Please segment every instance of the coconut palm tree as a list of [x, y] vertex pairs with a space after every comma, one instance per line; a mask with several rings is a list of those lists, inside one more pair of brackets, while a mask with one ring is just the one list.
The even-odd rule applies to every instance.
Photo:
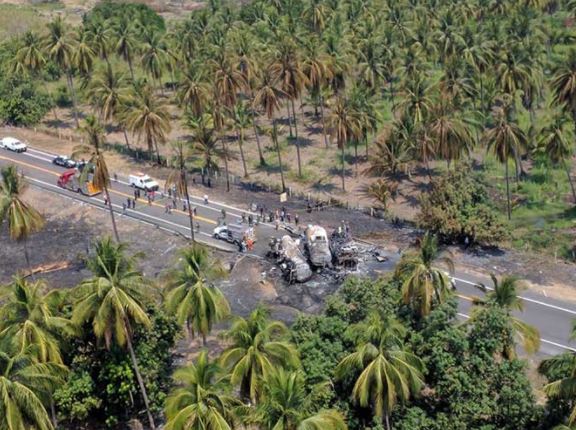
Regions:
[[[109, 212], [111, 219], [114, 235], [117, 242], [121, 242], [119, 236], [109, 191], [111, 184], [110, 176], [102, 148], [104, 141], [104, 131], [99, 121], [93, 116], [88, 116], [85, 120], [82, 130], [86, 138], [86, 143], [76, 146], [73, 150], [73, 156], [77, 157], [82, 154], [88, 154], [89, 158], [89, 164], [94, 166], [93, 177], [92, 182], [96, 188], [104, 191]], [[88, 174], [90, 167], [85, 167], [83, 174]]]
[[81, 27], [76, 32], [76, 45], [72, 57], [72, 61], [79, 74], [86, 83], [90, 80], [93, 69], [96, 56], [97, 55], [92, 46], [90, 38], [91, 37], [89, 31], [83, 27]]
[[44, 398], [50, 396], [53, 391], [64, 383], [65, 367], [55, 363], [38, 363], [35, 359], [34, 347], [30, 346], [22, 352], [15, 352], [8, 349], [0, 349], [0, 393], [0, 428], [9, 430], [24, 429], [50, 430], [54, 429], [44, 405]]
[[138, 52], [138, 48], [139, 42], [137, 36], [135, 24], [124, 15], [119, 18], [117, 22], [113, 24], [112, 28], [114, 32], [115, 43], [114, 50], [128, 65], [132, 82], [135, 79], [133, 61]]
[[217, 59], [212, 62], [212, 66], [214, 70], [214, 88], [216, 97], [221, 100], [223, 105], [228, 108], [232, 108], [236, 104], [238, 92], [242, 89], [247, 87], [247, 83], [245, 80], [243, 75], [225, 55], [217, 55]]
[[109, 58], [112, 48], [113, 29], [110, 27], [109, 23], [102, 19], [91, 20], [89, 25], [86, 28], [88, 35], [88, 39], [94, 52], [105, 61], [108, 68], [111, 67]]
[[392, 319], [384, 320], [377, 314], [371, 314], [366, 322], [352, 328], [352, 332], [356, 334], [356, 351], [343, 358], [338, 365], [335, 372], [336, 378], [342, 380], [355, 374], [355, 382], [351, 395], [354, 401], [362, 407], [369, 407], [376, 418], [382, 420], [388, 430], [391, 430], [390, 415], [398, 402], [404, 403], [412, 396], [417, 395], [424, 384], [423, 375], [424, 366], [422, 361], [413, 353], [406, 348], [404, 340], [406, 335], [406, 329], [397, 321]]
[[329, 115], [327, 119], [328, 128], [331, 135], [335, 138], [337, 146], [341, 151], [341, 170], [342, 190], [345, 191], [345, 149], [349, 142], [360, 137], [361, 131], [361, 125], [360, 120], [350, 101], [342, 97], [338, 97], [332, 107]]
[[401, 293], [404, 303], [412, 306], [422, 317], [429, 314], [434, 303], [443, 303], [451, 292], [451, 282], [448, 275], [445, 271], [433, 266], [439, 263], [447, 267], [450, 272], [454, 272], [454, 265], [449, 256], [439, 255], [438, 250], [437, 238], [427, 232], [420, 240], [418, 250], [404, 254], [396, 267], [395, 276], [402, 281]]
[[178, 86], [177, 98], [180, 105], [186, 109], [196, 117], [200, 117], [205, 112], [209, 97], [209, 86], [206, 81], [201, 68], [197, 65], [190, 66], [188, 70], [184, 72], [181, 80]]
[[572, 193], [575, 204], [576, 202], [576, 192], [574, 184], [571, 177], [571, 162], [574, 152], [572, 135], [565, 127], [567, 121], [564, 115], [556, 115], [548, 126], [544, 127], [541, 131], [538, 140], [538, 150], [545, 154], [548, 159], [555, 165], [561, 165], [565, 170]]
[[0, 309], [0, 345], [4, 345], [3, 349], [8, 350], [11, 346], [18, 352], [23, 353], [33, 347], [32, 351], [39, 362], [45, 363], [49, 362], [63, 364], [60, 348], [63, 335], [74, 335], [74, 330], [69, 320], [58, 316], [57, 307], [61, 301], [62, 295], [56, 290], [46, 293], [46, 285], [39, 281], [30, 283], [21, 277], [15, 277], [11, 283], [0, 290], [0, 298], [2, 302]]
[[240, 317], [236, 318], [230, 329], [223, 334], [224, 339], [230, 342], [230, 346], [221, 354], [220, 361], [222, 366], [230, 372], [230, 381], [235, 386], [239, 386], [242, 398], [250, 400], [253, 404], [259, 401], [262, 395], [264, 382], [276, 367], [282, 366], [289, 368], [294, 368], [299, 365], [299, 359], [295, 346], [286, 341], [287, 328], [282, 322], [269, 320], [269, 311], [262, 307], [258, 307], [245, 319]]
[[576, 49], [571, 49], [567, 57], [567, 61], [560, 63], [562, 64], [557, 70], [551, 83], [551, 86], [554, 92], [554, 101], [565, 109], [572, 117], [575, 129], [576, 129]]
[[[269, 68], [264, 70], [261, 78], [255, 90], [252, 106], [255, 111], [262, 110], [269, 120], [271, 120], [277, 138], [277, 129], [275, 115], [280, 108], [280, 103], [281, 99], [285, 94], [280, 88], [278, 79], [274, 76]], [[276, 146], [280, 164], [280, 169], [282, 178], [283, 190], [286, 189], [284, 182], [280, 159], [280, 154], [278, 144]], [[266, 164], [260, 148], [259, 149], [260, 165], [263, 166]], [[256, 115], [253, 120], [256, 121]]]
[[[540, 345], [540, 334], [536, 328], [522, 321], [518, 318], [512, 315], [512, 312], [522, 312], [524, 308], [523, 300], [519, 297], [519, 293], [523, 288], [520, 284], [519, 279], [513, 276], [506, 276], [498, 280], [495, 275], [491, 274], [492, 283], [492, 287], [488, 287], [482, 284], [477, 286], [486, 294], [481, 298], [474, 298], [474, 304], [482, 308], [486, 308], [493, 306], [502, 309], [506, 314], [509, 319], [513, 331], [516, 337], [521, 343], [525, 351], [530, 354], [537, 352]], [[515, 357], [514, 345], [507, 345], [503, 355], [509, 358]], [[474, 313], [469, 321], [474, 321], [475, 316]]]
[[474, 144], [474, 139], [468, 124], [457, 115], [454, 111], [450, 111], [444, 103], [440, 103], [433, 107], [430, 113], [430, 117], [425, 126], [427, 136], [431, 139], [435, 147], [434, 152], [436, 155], [447, 161], [448, 165], [452, 161], [459, 160], [464, 156], [469, 154]]
[[211, 331], [213, 324], [223, 320], [230, 312], [229, 304], [220, 290], [214, 285], [214, 281], [225, 277], [225, 270], [218, 262], [211, 257], [205, 247], [196, 245], [191, 248], [182, 251], [179, 267], [172, 271], [166, 284], [166, 290], [165, 303], [169, 311], [175, 314], [180, 324], [185, 324], [189, 335], [192, 340], [196, 334], [202, 335], [203, 345], [206, 346], [206, 337]]
[[508, 219], [511, 219], [511, 207], [509, 181], [508, 164], [510, 159], [516, 160], [522, 150], [527, 147], [527, 139], [525, 134], [518, 124], [512, 120], [510, 111], [506, 108], [498, 108], [494, 110], [494, 121], [493, 125], [485, 130], [483, 138], [488, 150], [494, 153], [499, 162], [504, 164], [505, 168], [505, 173], [507, 200], [507, 211]]
[[171, 392], [166, 400], [165, 412], [167, 417], [166, 430], [188, 430], [192, 429], [215, 430], [232, 430], [234, 426], [233, 408], [239, 405], [237, 399], [225, 393], [228, 386], [227, 382], [219, 376], [221, 370], [217, 364], [209, 360], [207, 352], [202, 351], [194, 363], [179, 369], [174, 373], [173, 377], [178, 387]]
[[94, 106], [99, 114], [100, 120], [108, 122], [118, 118], [123, 108], [128, 104], [128, 90], [126, 78], [123, 73], [116, 71], [111, 67], [100, 69], [92, 81], [88, 92]]
[[162, 37], [157, 30], [150, 28], [144, 28], [141, 34], [143, 44], [141, 50], [141, 65], [143, 69], [158, 85], [163, 92], [163, 86], [161, 81], [163, 74], [164, 67], [168, 57], [166, 49], [166, 45]]
[[190, 224], [190, 232], [192, 244], [195, 242], [194, 223], [194, 218], [193, 209], [190, 202], [190, 196], [188, 186], [186, 163], [187, 158], [188, 148], [183, 141], [178, 140], [172, 146], [175, 153], [174, 157], [175, 167], [169, 174], [165, 182], [165, 190], [174, 189], [175, 191], [176, 197], [184, 198], [186, 201], [186, 207], [188, 211], [188, 215]]
[[127, 347], [142, 395], [147, 413], [150, 427], [154, 430], [155, 426], [149, 403], [147, 392], [139, 367], [132, 340], [136, 326], [151, 327], [151, 322], [145, 310], [145, 281], [140, 273], [134, 270], [133, 259], [124, 256], [124, 246], [120, 244], [114, 244], [108, 237], [96, 243], [93, 257], [88, 260], [88, 266], [94, 276], [82, 282], [75, 292], [72, 315], [72, 320], [78, 327], [87, 323], [91, 324], [94, 334], [98, 340], [104, 340], [106, 347], [110, 348], [114, 343], [120, 347]]
[[[539, 368], [540, 373], [552, 373], [556, 375], [567, 375], [554, 381], [551, 381], [543, 387], [544, 393], [550, 397], [567, 401], [571, 408], [570, 414], [566, 422], [570, 428], [576, 424], [576, 404], [574, 401], [576, 398], [576, 353], [568, 352], [544, 360], [540, 363]], [[576, 338], [576, 332], [574, 323], [573, 322], [571, 337], [572, 339]]]
[[245, 179], [249, 177], [243, 146], [245, 139], [245, 130], [251, 126], [252, 120], [250, 111], [247, 104], [239, 101], [229, 113], [236, 133]]
[[75, 42], [68, 29], [68, 25], [64, 21], [60, 15], [47, 24], [48, 30], [45, 42], [45, 47], [48, 57], [66, 74], [67, 82], [72, 97], [73, 107], [73, 115], [77, 129], [79, 126], [76, 96], [73, 79], [73, 55], [75, 48]]
[[130, 132], [136, 135], [139, 139], [143, 137], [147, 145], [150, 159], [152, 161], [154, 149], [156, 151], [158, 164], [162, 164], [158, 147], [158, 143], [164, 143], [167, 135], [171, 131], [170, 119], [171, 119], [167, 104], [162, 101], [155, 95], [150, 87], [146, 85], [134, 93], [132, 97], [131, 102], [125, 115], [126, 126]]
[[0, 169], [0, 175], [2, 179], [0, 183], [0, 227], [5, 221], [7, 224], [10, 238], [18, 242], [22, 242], [27, 266], [31, 272], [30, 260], [26, 242], [30, 235], [39, 231], [43, 228], [45, 222], [43, 216], [35, 209], [23, 200], [23, 195], [27, 186], [23, 175], [19, 174], [14, 164]]
[[346, 430], [347, 427], [343, 418], [340, 413], [334, 410], [323, 410], [317, 413], [312, 412], [317, 409], [315, 403], [319, 400], [313, 388], [312, 393], [307, 392], [304, 376], [301, 371], [287, 371], [280, 367], [271, 373], [266, 381], [262, 403], [256, 409], [254, 421], [261, 425], [264, 430], [301, 430], [312, 429], [335, 430]]
[[[302, 63], [295, 45], [291, 39], [283, 39], [280, 43], [275, 56], [275, 60], [270, 67], [271, 72], [279, 82], [281, 89], [288, 99], [291, 105], [294, 122], [295, 142], [297, 153], [298, 176], [302, 177], [302, 171], [300, 149], [298, 138], [298, 128], [294, 101], [299, 98], [307, 82], [307, 78], [304, 72]], [[290, 112], [288, 108], [288, 119], [290, 124]]]
[[201, 157], [202, 161], [202, 179], [204, 183], [204, 175], [213, 172], [218, 172], [220, 168], [217, 160], [223, 157], [223, 152], [218, 146], [218, 139], [213, 124], [212, 118], [210, 114], [205, 114], [200, 117], [189, 117], [186, 124], [192, 132], [191, 149], [192, 153]]

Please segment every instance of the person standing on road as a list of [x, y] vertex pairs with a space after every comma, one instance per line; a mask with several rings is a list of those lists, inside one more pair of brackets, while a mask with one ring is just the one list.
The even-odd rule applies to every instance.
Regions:
[[122, 206], [122, 210], [125, 215], [127, 207], [126, 203], [123, 202]]
[[196, 233], [199, 233], [200, 231], [200, 225], [197, 221], [196, 223]]
[[148, 193], [147, 198], [149, 207], [150, 206], [152, 205], [152, 199], [150, 195]]
[[299, 218], [298, 214], [295, 214], [294, 216], [294, 220], [296, 227], [298, 226], [299, 222]]
[[130, 208], [131, 206], [131, 200], [132, 199], [128, 198], [126, 200], [127, 207]]
[[206, 194], [203, 196], [204, 204], [208, 205], [209, 203], [208, 195]]

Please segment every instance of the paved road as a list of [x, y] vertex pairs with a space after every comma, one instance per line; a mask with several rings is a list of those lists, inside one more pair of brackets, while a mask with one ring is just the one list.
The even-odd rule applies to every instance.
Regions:
[[[569, 350], [576, 351], [576, 342], [570, 339], [571, 322], [576, 316], [576, 304], [564, 302], [549, 298], [532, 291], [528, 291], [523, 294], [525, 310], [519, 316], [525, 321], [537, 327], [542, 335], [541, 355], [550, 355]], [[133, 189], [128, 185], [126, 176], [118, 175], [118, 181], [113, 182], [111, 192], [112, 203], [120, 221], [127, 219], [153, 224], [160, 228], [190, 237], [190, 226], [187, 214], [181, 207], [170, 214], [165, 213], [165, 204], [170, 201], [167, 197], [158, 196], [151, 206], [143, 199], [138, 200], [135, 209], [128, 209], [123, 214], [122, 205], [127, 199], [133, 197]], [[51, 164], [53, 155], [30, 147], [27, 153], [19, 154], [0, 150], [0, 166], [12, 163], [17, 165], [26, 176], [32, 185], [48, 191], [58, 193], [104, 209], [103, 195], [88, 197], [62, 189], [56, 185], [57, 178], [65, 169]], [[197, 210], [195, 221], [200, 224], [200, 233], [196, 235], [199, 241], [232, 251], [236, 248], [224, 242], [216, 240], [212, 237], [212, 232], [222, 214], [220, 210], [225, 209], [228, 223], [238, 223], [243, 213], [250, 214], [247, 210], [211, 200], [207, 205], [203, 200], [204, 188], [201, 190], [192, 188], [192, 204]], [[458, 273], [454, 277], [459, 298], [459, 316], [466, 319], [470, 313], [471, 297], [481, 295], [480, 291], [474, 286], [479, 283], [491, 286], [490, 279]], [[258, 240], [253, 253], [262, 257], [266, 251], [269, 236], [281, 236], [270, 224], [263, 223], [256, 227]]]

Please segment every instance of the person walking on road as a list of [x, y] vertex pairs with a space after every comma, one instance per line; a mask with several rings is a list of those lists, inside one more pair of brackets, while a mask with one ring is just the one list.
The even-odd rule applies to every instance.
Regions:
[[298, 214], [295, 214], [294, 217], [294, 221], [296, 226], [300, 225], [299, 224], [299, 218]]
[[200, 231], [200, 225], [197, 221], [196, 223], [196, 233], [199, 233]]
[[150, 195], [148, 193], [147, 197], [148, 201], [148, 205], [151, 206], [152, 204], [152, 199]]
[[122, 206], [122, 210], [125, 215], [127, 207], [126, 203], [123, 202]]
[[206, 194], [203, 196], [204, 204], [208, 205], [209, 203], [208, 195]]

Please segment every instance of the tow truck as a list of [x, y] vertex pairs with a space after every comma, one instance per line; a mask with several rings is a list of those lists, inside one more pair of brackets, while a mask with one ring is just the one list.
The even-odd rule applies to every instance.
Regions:
[[91, 197], [99, 194], [103, 191], [94, 185], [93, 180], [93, 168], [85, 168], [81, 170], [75, 169], [70, 169], [64, 172], [59, 178], [57, 182], [57, 185], [65, 189], [82, 194], [83, 195]]

